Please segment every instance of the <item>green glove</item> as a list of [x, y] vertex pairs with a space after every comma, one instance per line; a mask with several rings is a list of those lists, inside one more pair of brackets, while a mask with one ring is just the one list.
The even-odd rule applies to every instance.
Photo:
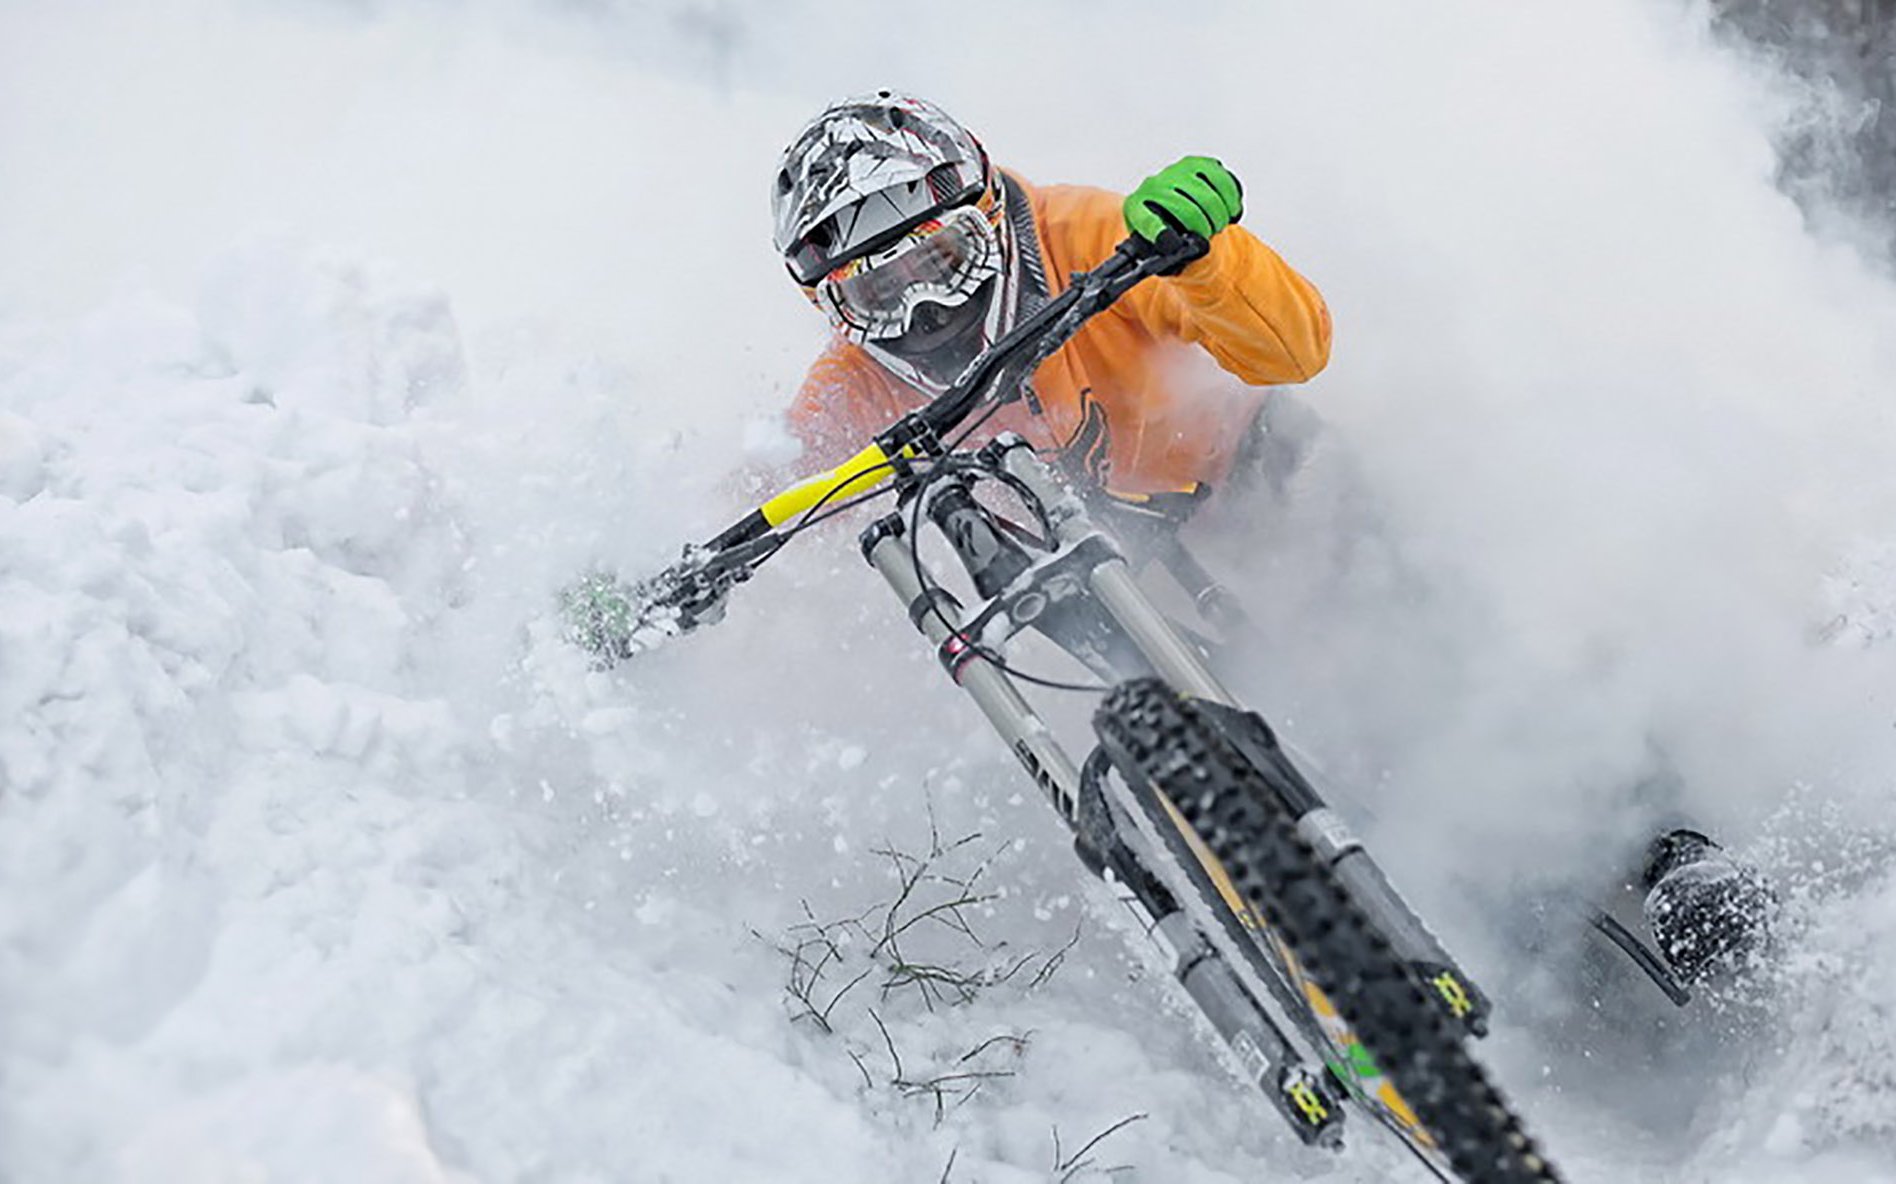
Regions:
[[723, 619], [729, 588], [749, 576], [748, 568], [709, 577], [705, 574], [712, 553], [702, 547], [687, 547], [679, 561], [656, 576], [631, 585], [604, 571], [589, 572], [562, 590], [558, 601], [566, 639], [592, 653], [599, 668], [627, 659], [664, 641]]
[[1123, 213], [1128, 230], [1154, 244], [1167, 230], [1195, 234], [1208, 239], [1242, 216], [1242, 187], [1237, 178], [1216, 159], [1203, 156], [1188, 156], [1150, 176], [1124, 200]]
[[561, 591], [560, 608], [567, 640], [591, 652], [600, 666], [628, 658], [633, 651], [633, 637], [637, 623], [633, 607], [636, 590], [606, 572], [590, 572]]

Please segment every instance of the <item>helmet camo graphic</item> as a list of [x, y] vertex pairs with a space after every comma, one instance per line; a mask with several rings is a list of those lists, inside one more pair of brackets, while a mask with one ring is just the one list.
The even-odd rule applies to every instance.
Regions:
[[936, 106], [913, 96], [885, 90], [835, 103], [809, 123], [782, 154], [773, 194], [774, 243], [796, 281], [807, 287], [845, 262], [891, 244], [917, 223], [944, 210], [969, 202], [993, 187], [994, 178], [984, 149], [966, 129]]

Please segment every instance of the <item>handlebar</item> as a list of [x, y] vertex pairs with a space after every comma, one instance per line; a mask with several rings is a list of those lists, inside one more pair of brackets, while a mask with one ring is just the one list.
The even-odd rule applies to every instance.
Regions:
[[985, 353], [942, 395], [897, 420], [854, 456], [831, 470], [799, 482], [775, 495], [703, 546], [688, 546], [680, 560], [655, 576], [628, 586], [609, 580], [611, 608], [593, 612], [574, 638], [609, 662], [626, 658], [660, 638], [680, 634], [722, 616], [724, 596], [792, 538], [796, 530], [777, 530], [846, 494], [865, 493], [893, 479], [920, 481], [909, 461], [944, 457], [951, 447], [943, 441], [988, 399], [1002, 404], [1018, 397], [1022, 382], [1038, 365], [1074, 336], [1085, 323], [1147, 277], [1174, 273], [1209, 250], [1207, 239], [1168, 230], [1156, 244], [1130, 237], [1096, 268], [1072, 275], [1068, 288], [1030, 314]]
[[[1169, 231], [1156, 244], [1132, 235], [1118, 245], [1108, 258], [1090, 271], [1074, 274], [1067, 289], [1030, 314], [972, 364], [948, 390], [924, 406], [904, 415], [854, 456], [831, 470], [803, 480], [771, 498], [704, 545], [713, 555], [759, 539], [793, 519], [844, 494], [866, 492], [897, 475], [906, 460], [943, 453], [942, 438], [960, 425], [992, 395], [1004, 403], [1018, 396], [1019, 383], [1078, 332], [1084, 323], [1149, 276], [1173, 274], [1209, 251], [1209, 242], [1202, 236]], [[774, 547], [751, 563], [760, 563]]]

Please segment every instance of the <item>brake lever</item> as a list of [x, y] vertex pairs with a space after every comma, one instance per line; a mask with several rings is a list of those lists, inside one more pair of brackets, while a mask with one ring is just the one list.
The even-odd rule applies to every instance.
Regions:
[[756, 567], [783, 545], [782, 537], [766, 536], [719, 550], [688, 544], [678, 562], [637, 586], [646, 592], [645, 601], [661, 610], [672, 610], [679, 632], [687, 632], [703, 624], [713, 624], [722, 619], [728, 592], [736, 585], [748, 580], [755, 572]]
[[698, 545], [686, 546], [680, 559], [657, 574], [628, 585], [608, 573], [592, 573], [567, 590], [562, 597], [568, 640], [593, 653], [599, 666], [608, 666], [654, 648], [668, 640], [722, 620], [730, 588], [749, 579], [758, 565], [782, 544], [781, 538], [765, 537], [718, 550]]

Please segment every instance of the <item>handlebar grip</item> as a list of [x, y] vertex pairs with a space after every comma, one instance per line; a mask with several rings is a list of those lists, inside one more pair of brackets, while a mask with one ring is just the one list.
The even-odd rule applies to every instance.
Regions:
[[1130, 235], [1117, 249], [1132, 258], [1155, 264], [1151, 273], [1166, 276], [1176, 275], [1191, 263], [1204, 256], [1210, 251], [1210, 241], [1204, 236], [1167, 227], [1155, 240], [1149, 240], [1137, 235]]

